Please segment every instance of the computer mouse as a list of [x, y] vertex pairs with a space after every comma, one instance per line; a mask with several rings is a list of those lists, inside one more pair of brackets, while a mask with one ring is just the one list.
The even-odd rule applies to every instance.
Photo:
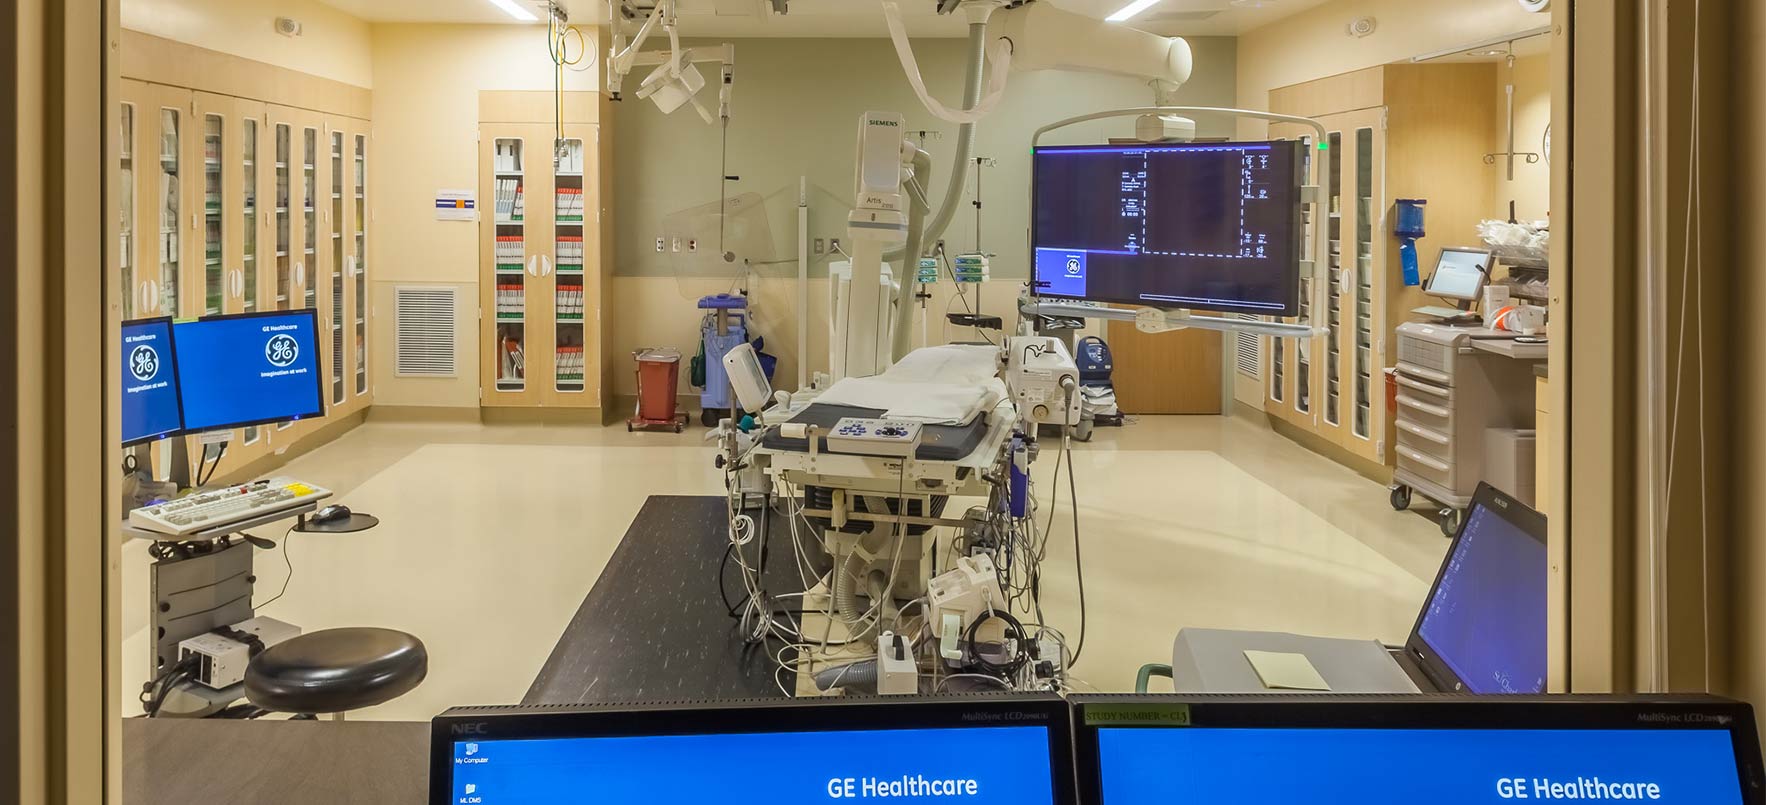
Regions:
[[350, 517], [351, 511], [347, 506], [336, 504], [326, 506], [318, 510], [311, 518], [314, 523], [328, 523], [346, 520]]

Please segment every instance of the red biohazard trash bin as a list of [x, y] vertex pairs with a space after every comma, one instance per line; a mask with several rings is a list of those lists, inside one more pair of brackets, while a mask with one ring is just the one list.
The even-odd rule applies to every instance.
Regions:
[[636, 428], [669, 427], [678, 433], [682, 432], [689, 418], [687, 414], [678, 410], [677, 396], [681, 355], [679, 351], [671, 348], [649, 348], [635, 352], [638, 398], [634, 415], [628, 421], [628, 433]]

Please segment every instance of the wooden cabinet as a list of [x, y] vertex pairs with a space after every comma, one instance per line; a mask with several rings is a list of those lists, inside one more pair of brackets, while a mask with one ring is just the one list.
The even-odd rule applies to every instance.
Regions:
[[[136, 81], [119, 81], [123, 146], [120, 154], [124, 198], [120, 231], [122, 242], [123, 319], [200, 316], [201, 292], [192, 287], [201, 275], [191, 266], [195, 231], [193, 191], [190, 178], [201, 174], [191, 166], [201, 160], [201, 151], [189, 135], [193, 110], [193, 95], [190, 91]], [[171, 474], [168, 442], [154, 442], [150, 452], [154, 477], [165, 478]]]
[[124, 312], [125, 319], [165, 316], [195, 316], [200, 312], [183, 282], [191, 227], [185, 213], [191, 206], [189, 188], [182, 176], [190, 161], [191, 145], [185, 136], [192, 108], [192, 92], [127, 80], [121, 82], [125, 124], [133, 127], [132, 144], [124, 154], [124, 184], [132, 184], [132, 225], [124, 225], [123, 237], [133, 240], [126, 250], [134, 258], [124, 266], [124, 281], [131, 286]]
[[[1315, 318], [1327, 332], [1307, 339], [1265, 339], [1266, 413], [1318, 438], [1336, 456], [1364, 465], [1389, 465], [1393, 423], [1386, 405], [1384, 370], [1395, 363], [1393, 329], [1427, 301], [1418, 288], [1404, 285], [1397, 240], [1391, 236], [1390, 212], [1395, 198], [1427, 199], [1427, 236], [1417, 247], [1424, 275], [1439, 247], [1477, 242], [1475, 223], [1494, 213], [1494, 174], [1480, 159], [1492, 144], [1497, 82], [1494, 66], [1487, 64], [1389, 65], [1275, 90], [1269, 95], [1272, 111], [1316, 118], [1327, 130], [1325, 142], [1313, 144], [1311, 128], [1283, 124], [1271, 125], [1271, 137], [1307, 139], [1308, 173], [1316, 183], [1321, 168], [1328, 167], [1329, 178], [1320, 187], [1326, 220], [1327, 262], [1303, 283], [1303, 313], [1311, 313], [1313, 282], [1326, 282], [1325, 307]], [[1309, 220], [1307, 238], [1316, 236]]]
[[[360, 410], [370, 401], [364, 356], [368, 328], [364, 270], [366, 122], [236, 97], [125, 79], [120, 82], [121, 252], [124, 320], [162, 316], [184, 318], [311, 307], [319, 309], [321, 365], [331, 370], [325, 377], [327, 416], [319, 420], [234, 429], [218, 462], [212, 462], [212, 477], [224, 477], [276, 451], [284, 450], [338, 416]], [[169, 476], [168, 451], [162, 443], [153, 449], [156, 476]], [[204, 453], [198, 437], [190, 436], [186, 445], [193, 465]]]
[[[319, 243], [322, 233], [319, 199], [326, 193], [320, 169], [322, 116], [304, 109], [272, 105], [267, 107], [267, 120], [274, 148], [272, 168], [275, 196], [272, 217], [273, 248], [275, 257], [273, 310], [318, 309], [322, 282]], [[284, 422], [269, 426], [272, 448], [282, 450], [322, 425], [324, 418], [295, 422]], [[319, 318], [320, 367], [328, 365], [325, 322], [322, 314]]]
[[1221, 364], [1223, 355], [1220, 332], [1200, 329], [1185, 329], [1172, 332], [1144, 333], [1130, 321], [1109, 321], [1106, 328], [1113, 364], [1112, 382], [1120, 410], [1130, 415], [1216, 415], [1222, 413]]
[[[486, 408], [602, 409], [601, 331], [602, 254], [602, 172], [599, 127], [592, 123], [565, 124], [562, 139], [551, 123], [482, 122], [480, 140], [481, 182], [481, 401]], [[520, 109], [519, 102], [487, 105], [491, 109]]]
[[[202, 257], [194, 266], [195, 281], [202, 287], [202, 315], [239, 314], [268, 308], [259, 275], [264, 222], [257, 212], [257, 197], [261, 184], [257, 155], [263, 123], [264, 103], [196, 91], [192, 96], [193, 119], [200, 128], [200, 169], [193, 178], [200, 208], [193, 222], [197, 236], [197, 251]], [[263, 427], [235, 428], [214, 472], [219, 477], [265, 456], [272, 449]], [[202, 455], [202, 445], [193, 436], [188, 451], [193, 457]]]
[[368, 137], [365, 124], [355, 119], [331, 116], [324, 119], [320, 180], [320, 220], [322, 229], [316, 270], [325, 374], [324, 385], [328, 417], [356, 412], [368, 404], [366, 264], [365, 256], [368, 212], [366, 206], [366, 155]]
[[348, 353], [345, 364], [352, 396], [345, 407], [346, 413], [366, 409], [372, 403], [372, 383], [369, 368], [372, 305], [369, 296], [369, 235], [371, 219], [368, 180], [371, 136], [368, 121], [350, 118], [344, 120], [344, 143], [348, 152], [345, 168], [347, 179], [345, 205], [348, 210], [345, 267], [345, 285], [348, 291], [345, 315], [350, 324], [345, 330]]

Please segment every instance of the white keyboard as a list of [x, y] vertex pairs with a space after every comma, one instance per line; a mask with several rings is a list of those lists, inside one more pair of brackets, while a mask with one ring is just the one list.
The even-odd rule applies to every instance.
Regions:
[[249, 483], [200, 492], [168, 502], [138, 508], [129, 512], [129, 524], [134, 527], [175, 536], [195, 534], [231, 524], [261, 519], [279, 512], [299, 508], [332, 496], [331, 490], [286, 477], [274, 477]]

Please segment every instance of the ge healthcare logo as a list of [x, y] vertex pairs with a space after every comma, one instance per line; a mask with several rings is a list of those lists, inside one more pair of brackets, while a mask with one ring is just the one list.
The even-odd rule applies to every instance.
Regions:
[[160, 364], [160, 360], [156, 350], [147, 344], [137, 345], [131, 352], [129, 359], [129, 369], [132, 376], [139, 382], [151, 381], [157, 374]]
[[266, 359], [273, 365], [279, 368], [285, 368], [294, 363], [300, 353], [297, 341], [292, 336], [285, 334], [275, 334], [267, 343], [265, 349]]
[[1066, 272], [1069, 276], [1079, 276], [1082, 270], [1082, 265], [1080, 261], [1077, 257], [1069, 257], [1066, 262], [1065, 266]]

